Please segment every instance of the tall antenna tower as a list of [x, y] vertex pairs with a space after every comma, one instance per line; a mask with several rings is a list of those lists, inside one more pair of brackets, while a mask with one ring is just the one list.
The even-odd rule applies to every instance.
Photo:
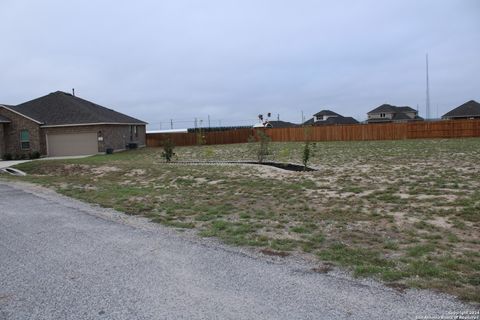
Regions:
[[426, 55], [426, 119], [429, 119], [430, 117], [430, 101], [429, 84], [429, 71], [428, 56], [428, 52]]

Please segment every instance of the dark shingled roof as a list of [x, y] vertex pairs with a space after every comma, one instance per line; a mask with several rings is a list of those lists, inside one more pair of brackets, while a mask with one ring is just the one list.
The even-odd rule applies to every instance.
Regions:
[[303, 125], [313, 125], [314, 123], [314, 118], [310, 118], [310, 119], [304, 122]]
[[477, 102], [473, 100], [471, 100], [450, 111], [441, 117], [444, 118], [467, 117], [479, 117], [480, 115], [480, 103]]
[[141, 124], [147, 124], [145, 122], [88, 101], [64, 92], [58, 91], [36, 99], [14, 106], [10, 106], [9, 108], [28, 117], [38, 121], [45, 125], [74, 125], [100, 123]]
[[388, 104], [384, 104], [368, 112], [368, 114], [377, 113], [398, 113], [398, 112], [402, 113], [413, 112], [417, 112], [416, 110], [408, 106], [403, 106], [399, 107]]
[[284, 121], [269, 121], [273, 128], [282, 128], [295, 127], [298, 125], [293, 123]]
[[323, 110], [319, 112], [313, 115], [316, 116], [316, 117], [324, 115], [329, 116], [340, 116], [340, 115], [330, 110]]
[[397, 109], [398, 111], [407, 113], [408, 112], [416, 112], [418, 111], [408, 106], [403, 106], [401, 107], [397, 107]]
[[369, 112], [368, 113], [368, 114], [373, 113], [384, 113], [395, 112], [397, 111], [397, 107], [387, 104], [382, 104], [382, 105], [374, 109]]
[[392, 118], [392, 120], [410, 120], [413, 118], [411, 118], [407, 115], [404, 113], [395, 113]]
[[323, 121], [318, 121], [313, 124], [315, 125], [324, 125], [343, 124], [358, 124], [359, 122], [352, 117], [347, 117], [339, 116], [341, 117], [336, 117], [328, 118], [327, 120]]
[[347, 117], [340, 116], [336, 117], [332, 117], [326, 120], [314, 122], [314, 119], [312, 118], [304, 122], [303, 125], [313, 125], [318, 126], [325, 125], [346, 124], [358, 124], [359, 122], [355, 119], [352, 117]]

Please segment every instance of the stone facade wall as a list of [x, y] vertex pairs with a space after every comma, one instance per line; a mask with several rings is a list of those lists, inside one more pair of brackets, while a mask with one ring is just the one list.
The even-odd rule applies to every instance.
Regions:
[[[3, 124], [4, 148], [4, 153], [10, 153], [12, 156], [32, 153], [37, 151], [44, 155], [46, 154], [45, 144], [42, 143], [41, 132], [39, 124], [7, 109], [0, 107], [0, 115], [10, 119], [10, 123]], [[23, 130], [29, 130], [30, 148], [22, 150], [20, 140], [20, 132]]]
[[101, 137], [98, 142], [98, 152], [105, 152], [107, 148], [112, 148], [115, 150], [125, 150], [127, 143], [137, 143], [141, 147], [145, 146], [146, 142], [146, 129], [145, 125], [141, 125], [137, 126], [138, 130], [138, 137], [131, 138], [129, 125], [94, 125], [92, 126], [83, 126], [61, 127], [43, 128], [42, 131], [44, 132], [43, 136], [50, 134], [63, 134], [74, 133], [97, 132], [97, 137]]

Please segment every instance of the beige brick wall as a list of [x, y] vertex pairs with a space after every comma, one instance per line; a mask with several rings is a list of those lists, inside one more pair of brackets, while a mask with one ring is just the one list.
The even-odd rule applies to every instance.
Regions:
[[[3, 125], [4, 133], [3, 131], [4, 141], [4, 153], [9, 153], [15, 156], [15, 155], [28, 154], [37, 151], [42, 154], [46, 154], [46, 150], [41, 140], [39, 125], [35, 122], [2, 107], [0, 107], [0, 115], [1, 115], [11, 120], [11, 122]], [[21, 130], [28, 130], [30, 139], [30, 148], [25, 150], [21, 150], [20, 135]]]

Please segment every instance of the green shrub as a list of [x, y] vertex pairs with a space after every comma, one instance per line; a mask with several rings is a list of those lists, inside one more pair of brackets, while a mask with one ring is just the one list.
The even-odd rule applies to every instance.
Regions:
[[304, 144], [302, 159], [302, 162], [304, 166], [304, 171], [308, 170], [307, 169], [307, 166], [309, 161], [313, 155], [316, 144], [309, 141], [306, 141]]
[[29, 154], [29, 159], [36, 159], [40, 158], [41, 155], [40, 152], [36, 151], [33, 152]]
[[174, 143], [169, 139], [166, 140], [162, 142], [162, 144], [163, 149], [162, 156], [166, 161], [166, 162], [170, 162], [174, 155], [175, 155], [174, 150]]

